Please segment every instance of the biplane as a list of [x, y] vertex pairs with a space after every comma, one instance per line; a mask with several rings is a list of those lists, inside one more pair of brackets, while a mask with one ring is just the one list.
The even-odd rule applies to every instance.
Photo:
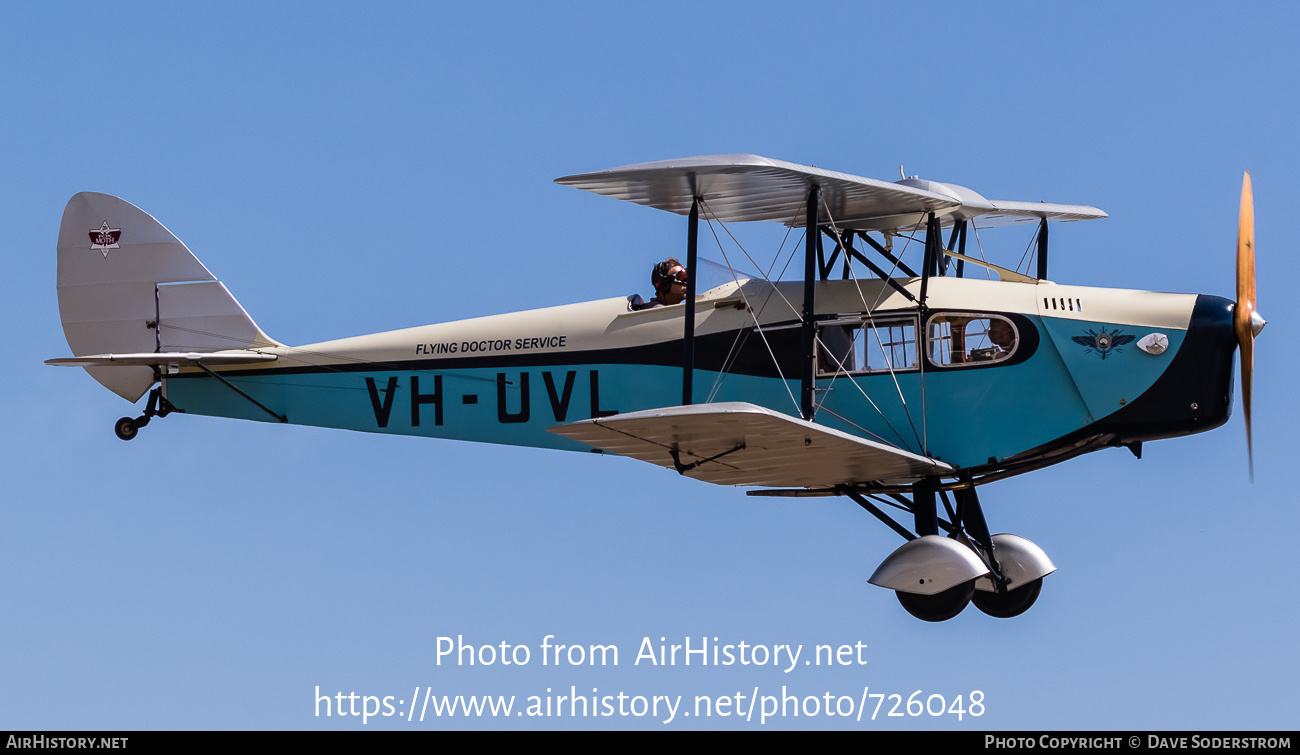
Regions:
[[[58, 307], [72, 356], [47, 362], [78, 367], [133, 404], [149, 393], [142, 415], [117, 420], [116, 435], [129, 441], [154, 418], [179, 413], [623, 455], [714, 484], [756, 488], [751, 496], [845, 496], [905, 539], [868, 580], [895, 592], [906, 611], [927, 622], [950, 619], [971, 603], [991, 617], [1015, 617], [1033, 605], [1054, 565], [1041, 548], [1021, 536], [991, 533], [977, 492], [982, 486], [1105, 448], [1126, 447], [1140, 458], [1143, 442], [1205, 431], [1227, 422], [1232, 405], [1234, 352], [1239, 345], [1248, 445], [1253, 340], [1265, 323], [1255, 311], [1253, 228], [1249, 175], [1244, 182], [1239, 233], [1237, 299], [1065, 285], [1048, 280], [1048, 225], [1107, 217], [1096, 207], [987, 199], [969, 188], [912, 177], [886, 182], [750, 155], [720, 155], [647, 163], [561, 178], [556, 183], [686, 216], [686, 292], [681, 303], [647, 308], [636, 294], [291, 347], [269, 337], [187, 247], [152, 217], [119, 197], [79, 193], [66, 206], [58, 239]], [[790, 255], [802, 261], [802, 281], [740, 276], [698, 292], [700, 220], [715, 230], [750, 220], [783, 223], [797, 238]], [[1024, 271], [991, 264], [967, 242], [983, 229], [1012, 224], [1036, 225]]]

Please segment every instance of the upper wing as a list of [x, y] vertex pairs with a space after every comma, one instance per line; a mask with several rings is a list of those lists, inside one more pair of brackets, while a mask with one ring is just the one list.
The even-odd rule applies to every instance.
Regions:
[[993, 209], [974, 216], [978, 218], [976, 226], [983, 228], [1029, 222], [1036, 222], [1041, 219], [1064, 222], [1091, 219], [1102, 219], [1108, 217], [1107, 213], [1097, 208], [1089, 206], [1057, 204], [1052, 203], [997, 200], [990, 200]]
[[710, 483], [741, 486], [814, 487], [878, 480], [910, 480], [956, 471], [951, 465], [877, 442], [870, 441], [748, 403], [732, 402], [663, 408], [575, 422], [551, 427], [549, 431], [606, 451], [653, 463]]
[[957, 220], [979, 218], [980, 227], [1044, 219], [1062, 221], [1107, 217], [1095, 207], [997, 200], [988, 200], [966, 187], [914, 178], [892, 183], [748, 154], [692, 157], [633, 165], [556, 179], [557, 183], [683, 215], [689, 214], [695, 196], [704, 198], [706, 215], [727, 222], [752, 221], [778, 221], [792, 226], [804, 223], [805, 204], [812, 185], [820, 187], [823, 221], [833, 221], [837, 227], [870, 231], [897, 231], [914, 228], [933, 212], [945, 226]]
[[898, 224], [912, 225], [929, 211], [942, 214], [959, 206], [961, 202], [953, 197], [917, 188], [746, 154], [695, 157], [639, 164], [556, 179], [556, 183], [684, 215], [688, 214], [695, 196], [704, 197], [709, 216], [728, 222], [765, 220], [801, 224], [810, 186], [819, 185], [826, 208], [837, 222], [851, 218], [886, 218], [905, 215]]

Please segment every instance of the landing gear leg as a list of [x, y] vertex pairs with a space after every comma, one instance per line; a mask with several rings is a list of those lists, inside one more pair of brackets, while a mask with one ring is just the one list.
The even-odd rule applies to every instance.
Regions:
[[153, 416], [163, 417], [174, 411], [179, 411], [162, 394], [161, 387], [154, 387], [150, 393], [148, 402], [143, 414], [136, 418], [125, 417], [118, 419], [114, 426], [115, 433], [119, 439], [126, 441], [132, 440], [138, 435], [139, 429], [147, 425]]
[[971, 600], [979, 611], [996, 618], [1011, 618], [1026, 612], [1036, 601], [1042, 589], [1042, 576], [1017, 585], [1009, 578], [998, 559], [996, 542], [989, 532], [975, 488], [956, 491], [966, 530], [986, 557], [992, 570], [990, 576], [994, 591], [976, 590]]
[[914, 522], [915, 530], [918, 536], [933, 535], [938, 535], [936, 492], [938, 480], [928, 478], [913, 484], [913, 496]]
[[[945, 621], [959, 615], [971, 601], [975, 588], [975, 579], [969, 579], [934, 594], [921, 594], [904, 589], [896, 589], [896, 595], [901, 605], [913, 616], [924, 621], [933, 622]], [[918, 535], [938, 537], [937, 498], [938, 479], [928, 478], [913, 485], [913, 509], [915, 529]]]

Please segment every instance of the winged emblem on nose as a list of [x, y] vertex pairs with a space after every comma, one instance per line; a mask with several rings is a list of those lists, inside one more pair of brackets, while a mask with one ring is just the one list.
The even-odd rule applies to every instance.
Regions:
[[1135, 340], [1135, 336], [1123, 334], [1119, 329], [1109, 332], [1103, 326], [1099, 332], [1089, 329], [1086, 336], [1075, 336], [1071, 338], [1074, 342], [1086, 347], [1086, 353], [1097, 353], [1104, 361], [1110, 353], [1122, 353], [1121, 347]]

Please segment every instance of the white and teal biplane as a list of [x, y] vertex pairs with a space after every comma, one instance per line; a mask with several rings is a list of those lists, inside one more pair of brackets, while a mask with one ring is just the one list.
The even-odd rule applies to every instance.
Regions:
[[[907, 611], [929, 622], [952, 618], [970, 602], [994, 617], [1012, 617], [1030, 608], [1054, 565], [1039, 547], [1020, 536], [990, 533], [977, 493], [980, 486], [1108, 447], [1125, 446], [1140, 456], [1143, 442], [1209, 430], [1226, 422], [1231, 409], [1233, 352], [1240, 345], [1248, 440], [1253, 340], [1265, 323], [1254, 311], [1253, 220], [1247, 174], [1240, 223], [1237, 302], [1213, 296], [1068, 286], [1047, 280], [1048, 223], [1107, 217], [1094, 207], [987, 199], [968, 188], [911, 177], [891, 183], [748, 155], [721, 155], [649, 163], [560, 178], [558, 183], [688, 216], [686, 299], [675, 305], [644, 308], [636, 295], [288, 347], [268, 336], [189, 249], [151, 216], [116, 196], [76, 194], [65, 208], [58, 241], [58, 296], [63, 327], [74, 357], [48, 361], [78, 367], [131, 403], [149, 393], [142, 416], [119, 419], [115, 433], [128, 441], [154, 418], [180, 413], [624, 455], [715, 484], [764, 488], [750, 495], [846, 496], [906, 539], [869, 580], [896, 593]], [[710, 224], [772, 220], [802, 231], [803, 281], [739, 278], [705, 291], [696, 291], [699, 220]], [[978, 229], [1017, 223], [1038, 224], [1026, 273], [992, 265], [967, 250]]]

